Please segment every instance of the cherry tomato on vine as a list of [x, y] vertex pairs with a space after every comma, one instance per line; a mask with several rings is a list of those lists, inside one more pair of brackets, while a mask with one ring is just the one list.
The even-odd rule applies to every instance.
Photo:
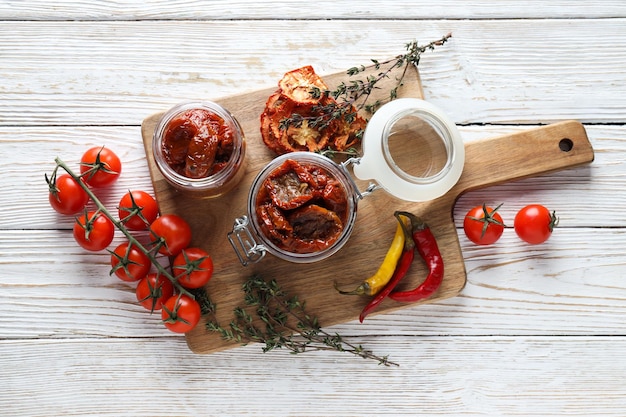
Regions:
[[50, 188], [49, 199], [50, 204], [54, 210], [61, 214], [70, 215], [81, 212], [87, 204], [89, 199], [88, 195], [78, 182], [72, 178], [69, 174], [64, 174], [51, 180], [47, 180]]
[[171, 331], [177, 333], [185, 333], [193, 329], [199, 322], [201, 314], [201, 309], [199, 303], [192, 298], [184, 294], [180, 295], [175, 295], [169, 298], [163, 305], [161, 314], [164, 325]]
[[145, 230], [158, 216], [158, 205], [155, 199], [149, 194], [143, 191], [129, 191], [121, 198], [118, 208], [119, 219], [128, 229], [135, 230]]
[[100, 187], [109, 185], [116, 181], [120, 174], [122, 169], [122, 165], [118, 156], [111, 150], [105, 147], [93, 147], [85, 152], [82, 157], [80, 163], [80, 171], [86, 183], [94, 187]]
[[501, 206], [501, 204], [494, 209], [483, 204], [482, 206], [475, 206], [467, 213], [464, 219], [464, 230], [467, 237], [476, 244], [481, 245], [489, 245], [495, 243], [502, 235], [505, 226], [500, 215], [497, 211]]
[[514, 221], [514, 228], [517, 234], [521, 239], [530, 244], [539, 244], [545, 242], [551, 235], [559, 220], [554, 211], [552, 213], [544, 206], [537, 204], [524, 206], [516, 215]]
[[159, 248], [159, 253], [171, 256], [177, 256], [183, 249], [188, 247], [191, 241], [191, 229], [188, 223], [180, 216], [173, 214], [166, 214], [157, 218], [150, 226], [150, 233]]
[[92, 211], [77, 218], [73, 228], [73, 235], [78, 244], [85, 249], [91, 251], [99, 251], [105, 249], [113, 240], [115, 228], [114, 224], [102, 213]]
[[193, 289], [202, 287], [208, 283], [212, 276], [214, 268], [212, 259], [208, 253], [200, 248], [193, 247], [184, 249], [174, 260], [173, 265], [173, 273], [179, 284], [186, 288]]
[[147, 275], [152, 265], [150, 258], [143, 252], [136, 247], [128, 242], [124, 242], [117, 246], [111, 253], [111, 269], [110, 274], [115, 274], [120, 280], [131, 282], [137, 281]]
[[173, 285], [169, 279], [162, 275], [157, 273], [149, 273], [138, 282], [136, 289], [136, 297], [138, 301], [143, 307], [151, 312], [161, 310], [163, 304], [174, 295], [174, 289]]

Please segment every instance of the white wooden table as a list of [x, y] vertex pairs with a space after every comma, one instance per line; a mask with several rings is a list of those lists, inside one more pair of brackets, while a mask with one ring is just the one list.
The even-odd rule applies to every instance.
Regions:
[[[626, 414], [626, 96], [626, 4], [622, 1], [459, 1], [233, 1], [134, 0], [125, 2], [61, 0], [4, 1], [0, 3], [0, 414], [8, 416], [218, 416], [543, 415], [622, 416]], [[144, 117], [187, 99], [212, 99], [274, 85], [285, 71], [310, 63], [323, 75], [399, 54], [408, 40], [431, 41], [451, 31], [454, 39], [436, 52], [425, 54], [420, 65], [426, 98], [448, 112], [468, 141], [567, 119], [583, 121], [597, 155], [591, 165], [468, 193], [460, 199], [454, 211], [468, 274], [468, 282], [459, 297], [339, 326], [331, 329], [402, 364], [390, 369], [340, 353], [311, 353], [295, 356], [279, 351], [264, 354], [254, 345], [210, 355], [192, 355], [182, 337], [169, 333], [136, 303], [132, 286], [109, 276], [108, 253], [87, 253], [74, 243], [70, 231], [72, 220], [56, 215], [48, 206], [44, 172], [51, 172], [55, 156], [75, 162], [87, 147], [106, 144], [117, 151], [124, 163], [124, 174], [113, 188], [102, 195], [106, 204], [114, 204], [129, 187], [152, 190], [139, 128]], [[511, 225], [515, 212], [526, 203], [539, 202], [557, 211], [562, 223], [547, 244], [531, 247], [522, 243], [510, 227], [496, 246], [476, 247], [463, 236], [460, 220], [471, 205], [504, 203], [502, 213]]]

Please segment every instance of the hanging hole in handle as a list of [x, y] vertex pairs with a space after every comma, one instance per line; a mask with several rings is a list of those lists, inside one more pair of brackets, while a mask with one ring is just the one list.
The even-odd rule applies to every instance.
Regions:
[[564, 138], [560, 140], [559, 145], [559, 149], [564, 152], [570, 152], [573, 148], [574, 144], [572, 140], [568, 138]]

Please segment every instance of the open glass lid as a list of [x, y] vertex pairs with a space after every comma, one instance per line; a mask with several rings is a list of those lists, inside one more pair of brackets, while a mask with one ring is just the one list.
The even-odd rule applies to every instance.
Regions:
[[368, 123], [362, 142], [362, 155], [353, 165], [353, 171], [356, 177], [362, 180], [372, 180], [392, 195], [403, 200], [418, 202], [433, 200], [443, 195], [453, 187], [460, 177], [463, 170], [465, 155], [464, 145], [455, 124], [437, 107], [423, 100], [410, 98], [400, 98], [386, 104], [376, 111]]

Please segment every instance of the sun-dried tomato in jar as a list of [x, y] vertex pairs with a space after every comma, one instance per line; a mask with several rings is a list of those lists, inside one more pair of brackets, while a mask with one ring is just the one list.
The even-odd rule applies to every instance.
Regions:
[[256, 176], [250, 188], [247, 203], [247, 213], [235, 219], [232, 231], [228, 233], [228, 239], [243, 266], [259, 262], [269, 253], [285, 261], [297, 263], [311, 263], [326, 259], [341, 249], [348, 241], [355, 226], [358, 200], [362, 197], [344, 164], [338, 164], [320, 153], [306, 152], [292, 152], [275, 158], [262, 168]]
[[189, 102], [176, 106], [164, 114], [155, 130], [153, 141], [153, 153], [158, 167], [167, 181], [179, 190], [200, 197], [213, 197], [223, 194], [239, 182], [243, 174], [242, 166], [245, 154], [245, 142], [242, 130], [235, 118], [224, 108], [213, 102]]
[[272, 171], [262, 183], [256, 196], [255, 213], [262, 232], [278, 248], [287, 252], [303, 254], [322, 251], [334, 245], [342, 235], [349, 219], [349, 195], [343, 184], [334, 177], [329, 171], [318, 165], [287, 158], [282, 164]]
[[230, 158], [233, 148], [233, 131], [220, 116], [213, 112], [203, 108], [195, 108], [184, 111], [173, 118], [166, 126], [162, 141], [162, 149], [165, 160], [171, 168], [180, 174], [190, 178], [201, 178], [216, 174], [223, 168]]

